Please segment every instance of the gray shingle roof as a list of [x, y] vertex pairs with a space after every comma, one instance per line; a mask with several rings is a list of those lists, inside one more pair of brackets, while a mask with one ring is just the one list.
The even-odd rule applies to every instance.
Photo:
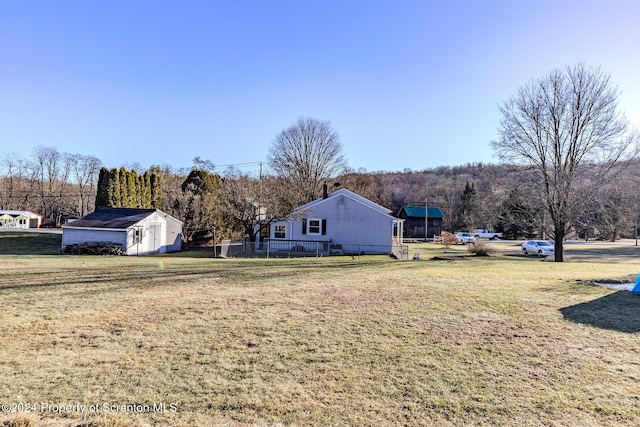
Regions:
[[122, 208], [100, 207], [95, 211], [85, 216], [68, 224], [69, 227], [98, 228], [125, 229], [144, 219], [155, 212], [157, 209], [144, 209]]

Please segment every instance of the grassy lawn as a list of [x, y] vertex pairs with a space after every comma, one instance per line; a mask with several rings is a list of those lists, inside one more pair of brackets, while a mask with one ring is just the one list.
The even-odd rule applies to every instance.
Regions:
[[[233, 426], [488, 425], [636, 425], [640, 416], [640, 296], [591, 285], [590, 281], [633, 281], [640, 270], [640, 250], [630, 245], [576, 245], [566, 252], [571, 262], [559, 264], [517, 255], [520, 248], [512, 242], [497, 242], [491, 257], [471, 257], [460, 247], [446, 251], [434, 245], [416, 245], [410, 251], [421, 253], [421, 260], [402, 262], [379, 256], [290, 259], [213, 259], [208, 252], [149, 257], [57, 256], [55, 243], [48, 252], [39, 241], [50, 237], [30, 235], [37, 248], [34, 254], [7, 248], [14, 236], [0, 234], [0, 403], [33, 404], [31, 414], [0, 413], [0, 425], [106, 426], [151, 425], [194, 426], [221, 425]], [[84, 413], [76, 406], [61, 414], [55, 411], [72, 404], [85, 405]]]

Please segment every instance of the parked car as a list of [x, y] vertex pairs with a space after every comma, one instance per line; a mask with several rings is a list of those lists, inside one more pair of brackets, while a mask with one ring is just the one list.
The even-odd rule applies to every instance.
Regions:
[[464, 232], [460, 232], [455, 235], [458, 240], [458, 243], [461, 244], [474, 243], [476, 239], [475, 238], [472, 234], [473, 233]]
[[473, 233], [474, 237], [479, 238], [481, 238], [493, 240], [501, 239], [504, 235], [501, 233], [486, 229], [478, 229]]
[[522, 244], [522, 250], [523, 254], [528, 255], [546, 256], [554, 254], [554, 245], [548, 241], [540, 240], [530, 240]]

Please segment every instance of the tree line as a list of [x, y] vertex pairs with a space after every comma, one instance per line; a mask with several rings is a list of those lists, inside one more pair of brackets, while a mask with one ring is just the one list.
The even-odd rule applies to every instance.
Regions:
[[98, 176], [95, 203], [96, 208], [103, 206], [133, 208], [152, 208], [162, 209], [162, 192], [160, 175], [156, 167], [139, 175], [135, 170], [128, 170], [123, 167], [110, 169], [102, 166]]
[[64, 215], [87, 212], [93, 198], [94, 206], [158, 207], [184, 221], [187, 239], [193, 241], [209, 239], [215, 228], [218, 237], [255, 236], [257, 219], [282, 218], [295, 208], [318, 197], [323, 184], [345, 187], [395, 212], [407, 204], [436, 205], [444, 211], [444, 230], [451, 231], [491, 228], [513, 238], [538, 236], [554, 238], [555, 244], [555, 261], [563, 261], [563, 241], [569, 236], [615, 239], [619, 236], [637, 235], [638, 134], [617, 109], [619, 92], [601, 70], [580, 65], [557, 69], [527, 84], [498, 108], [503, 116], [498, 128], [499, 138], [490, 145], [504, 163], [497, 165], [478, 164], [392, 173], [353, 171], [347, 167], [339, 137], [328, 122], [301, 117], [273, 140], [267, 158], [271, 174], [249, 175], [231, 168], [220, 172], [211, 161], [196, 157], [191, 170], [175, 172], [169, 167], [155, 166], [142, 174], [133, 170], [100, 168], [100, 161], [92, 156], [61, 154], [53, 147], [38, 146], [27, 160], [12, 155], [2, 158], [4, 173], [0, 178], [0, 208], [34, 209], [58, 224]]
[[[145, 171], [122, 168], [106, 169], [95, 157], [60, 153], [51, 147], [38, 147], [29, 160], [13, 155], [0, 155], [0, 209], [31, 210], [58, 224], [67, 217], [81, 216], [102, 205], [127, 207], [158, 208], [185, 222], [185, 237], [192, 241], [211, 241], [215, 227], [217, 238], [239, 238], [253, 233], [256, 219], [260, 216], [267, 219], [284, 217], [308, 197], [320, 197], [320, 192], [299, 199], [299, 190], [290, 179], [267, 174], [247, 173], [231, 168], [218, 172], [213, 162], [196, 158], [192, 167], [177, 171], [168, 166], [155, 166]], [[545, 208], [544, 198], [540, 191], [544, 184], [536, 171], [526, 166], [476, 163], [451, 167], [446, 166], [418, 171], [386, 172], [371, 172], [347, 169], [328, 180], [329, 188], [347, 188], [397, 213], [404, 204], [439, 206], [444, 215], [444, 230], [452, 232], [477, 228], [493, 228], [510, 238], [553, 237], [553, 228]], [[593, 194], [587, 180], [573, 190], [579, 202], [572, 211], [571, 237], [609, 239], [633, 237], [640, 198], [636, 190], [640, 177], [639, 168], [629, 167]], [[48, 162], [44, 162], [43, 151], [52, 155]]]
[[0, 209], [29, 210], [39, 213], [50, 223], [59, 224], [64, 216], [81, 216], [94, 210], [94, 206], [97, 174], [102, 164], [98, 158], [92, 155], [61, 153], [54, 147], [40, 145], [34, 148], [28, 157], [13, 153], [0, 154]]

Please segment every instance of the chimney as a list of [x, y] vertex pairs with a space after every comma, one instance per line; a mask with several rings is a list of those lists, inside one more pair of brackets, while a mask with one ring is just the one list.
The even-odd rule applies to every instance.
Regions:
[[326, 181], [325, 181], [323, 185], [323, 199], [327, 199], [328, 197], [328, 187]]

